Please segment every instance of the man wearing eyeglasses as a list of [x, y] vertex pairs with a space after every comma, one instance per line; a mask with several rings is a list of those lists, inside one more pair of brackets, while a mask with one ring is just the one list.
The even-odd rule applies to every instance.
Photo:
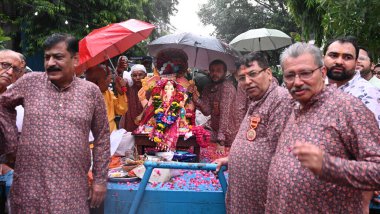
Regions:
[[282, 87], [278, 86], [277, 81], [273, 81], [272, 71], [266, 58], [262, 52], [254, 52], [239, 60], [237, 73], [238, 87], [241, 87], [249, 97], [248, 111], [241, 123], [239, 131], [232, 144], [229, 156], [215, 161], [218, 165], [217, 170], [223, 165], [228, 165], [229, 173], [229, 186], [226, 201], [226, 205], [227, 213], [264, 213], [265, 209], [267, 188], [267, 176], [271, 160], [275, 152], [278, 140], [292, 110], [290, 103], [290, 96], [287, 90]]
[[375, 65], [373, 70], [374, 76], [375, 76], [380, 79], [380, 63], [379, 63]]
[[18, 74], [22, 73], [23, 71], [23, 67], [25, 66], [25, 62], [21, 59], [19, 53], [16, 52], [11, 50], [0, 50], [0, 94], [4, 92], [7, 88], [10, 85], [16, 81]]
[[279, 140], [275, 154], [272, 160], [268, 175], [268, 188], [266, 213], [362, 213], [362, 199], [361, 194], [363, 190], [372, 190], [380, 188], [380, 134], [377, 123], [371, 111], [358, 99], [341, 91], [333, 85], [325, 85], [324, 81], [326, 77], [327, 70], [323, 63], [322, 53], [319, 48], [307, 43], [296, 43], [285, 49], [280, 58], [284, 81], [293, 98], [293, 111]]
[[372, 70], [372, 66], [373, 68], [374, 66], [369, 50], [363, 47], [360, 47], [359, 51], [359, 55], [356, 66], [356, 70], [359, 71], [360, 71], [361, 77], [368, 81], [370, 83], [374, 86], [380, 89], [380, 79], [378, 79]]
[[[0, 50], [0, 95], [8, 89], [6, 88], [16, 81], [21, 73], [23, 73], [23, 69], [22, 69], [25, 65], [25, 61], [21, 58], [19, 53], [16, 52], [11, 50], [6, 49], [4, 50]], [[6, 147], [7, 146], [1, 144], [0, 147], [0, 155], [4, 153], [4, 151], [3, 151]], [[0, 143], [4, 143], [4, 139], [0, 139]]]

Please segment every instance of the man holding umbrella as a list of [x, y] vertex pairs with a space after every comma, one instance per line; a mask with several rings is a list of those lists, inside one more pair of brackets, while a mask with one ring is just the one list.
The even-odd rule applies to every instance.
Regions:
[[206, 116], [211, 115], [209, 127], [211, 134], [211, 140], [216, 143], [216, 154], [225, 154], [225, 146], [230, 147], [234, 138], [227, 128], [232, 125], [228, 119], [229, 115], [231, 111], [231, 103], [236, 93], [236, 89], [230, 81], [226, 81], [227, 65], [221, 60], [215, 60], [210, 63], [209, 68], [210, 73], [209, 74], [212, 84], [206, 86], [203, 92], [201, 97], [194, 95], [193, 100], [197, 108]]

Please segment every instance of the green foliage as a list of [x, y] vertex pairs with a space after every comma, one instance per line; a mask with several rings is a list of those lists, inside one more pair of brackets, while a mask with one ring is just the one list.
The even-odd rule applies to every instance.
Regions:
[[340, 36], [352, 35], [358, 38], [359, 45], [367, 47], [373, 53], [373, 57], [378, 58], [380, 55], [380, 25], [378, 11], [380, 11], [380, 1], [376, 0], [326, 0], [322, 1], [324, 7], [328, 8], [326, 15], [324, 17], [322, 24], [324, 27], [325, 31], [324, 31], [326, 39], [328, 39]]
[[[161, 23], [167, 24], [169, 21], [169, 16], [175, 11], [175, 7], [179, 2], [176, 0], [124, 0], [120, 1], [108, 0], [88, 0], [84, 1], [66, 0], [4, 0], [9, 6], [9, 10], [0, 11], [0, 17], [5, 17], [9, 19], [1, 19], [6, 24], [18, 26], [19, 31], [14, 33], [13, 37], [22, 33], [27, 43], [21, 43], [22, 48], [28, 53], [33, 53], [40, 49], [45, 38], [55, 32], [63, 32], [72, 34], [78, 38], [82, 38], [94, 29], [102, 27], [112, 23], [119, 22], [133, 18], [153, 23]], [[157, 5], [161, 5], [160, 12], [155, 9]]]
[[282, 31], [288, 34], [291, 32], [297, 32], [298, 28], [286, 11], [284, 0], [258, 0], [254, 1], [246, 0], [210, 0], [202, 6], [198, 14], [203, 24], [210, 24], [216, 26], [215, 35], [227, 41], [231, 41], [236, 36], [250, 29], [261, 28], [263, 27], [268, 28], [274, 28]]
[[3, 45], [5, 41], [7, 41], [11, 40], [11, 38], [4, 35], [4, 33], [2, 29], [0, 27], [0, 49], [3, 49], [4, 47], [4, 45]]
[[351, 35], [357, 37], [360, 45], [365, 46], [372, 52], [374, 58], [378, 58], [380, 55], [380, 25], [378, 12], [380, 9], [380, 1], [376, 0], [303, 0], [287, 0], [287, 6], [289, 7], [289, 11], [296, 22], [302, 28], [302, 35], [305, 40], [315, 38], [317, 45], [321, 45], [323, 42], [336, 37]]
[[294, 20], [301, 29], [301, 40], [306, 41], [314, 39], [317, 45], [321, 45], [323, 37], [323, 27], [321, 24], [323, 17], [325, 13], [324, 7], [320, 6], [320, 0], [287, 0], [287, 4], [289, 11], [292, 16]]

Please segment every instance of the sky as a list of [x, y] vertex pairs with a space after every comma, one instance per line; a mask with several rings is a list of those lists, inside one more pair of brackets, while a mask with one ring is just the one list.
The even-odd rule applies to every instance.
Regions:
[[201, 22], [197, 14], [199, 10], [201, 4], [203, 4], [207, 3], [207, 0], [179, 0], [179, 4], [177, 6], [177, 10], [179, 11], [170, 18], [171, 25], [175, 27], [176, 31], [172, 33], [189, 32], [190, 32], [202, 35], [209, 35], [214, 31], [214, 27], [211, 25], [204, 26]]

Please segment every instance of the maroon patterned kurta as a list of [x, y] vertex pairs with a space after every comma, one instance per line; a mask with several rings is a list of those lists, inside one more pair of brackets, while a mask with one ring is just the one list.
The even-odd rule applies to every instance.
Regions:
[[[358, 99], [339, 90], [332, 86], [328, 86], [321, 93], [313, 97], [311, 101], [303, 108], [295, 108], [280, 138], [277, 149], [268, 174], [268, 199], [266, 213], [362, 213], [362, 190], [369, 190], [380, 189], [380, 132], [372, 112]], [[319, 178], [308, 169], [303, 167], [290, 150], [296, 141], [314, 144], [324, 151], [322, 174]]]
[[[229, 184], [226, 202], [227, 213], [242, 213], [246, 214], [251, 213], [265, 213], [265, 207], [267, 188], [267, 176], [271, 159], [275, 152], [278, 139], [291, 112], [290, 96], [287, 90], [278, 86], [278, 84], [273, 82], [268, 89], [264, 96], [260, 100], [251, 102], [248, 111], [241, 124], [240, 129], [230, 150], [228, 167], [229, 169]], [[258, 116], [261, 120], [256, 129], [257, 135], [254, 141], [247, 140], [246, 135], [250, 125], [250, 116]]]
[[[11, 111], [16, 105], [23, 105], [25, 112], [23, 128], [19, 142], [8, 142], [13, 145], [17, 145], [16, 161], [11, 196], [12, 213], [89, 213], [88, 197], [89, 189], [87, 174], [91, 164], [91, 159], [88, 139], [90, 128], [95, 138], [93, 151], [94, 159], [93, 175], [95, 183], [105, 184], [110, 153], [109, 148], [109, 129], [103, 97], [97, 86], [87, 81], [75, 78], [69, 87], [59, 90], [48, 80], [46, 73], [31, 73], [20, 79], [0, 97], [1, 111]], [[6, 130], [6, 135], [16, 135], [12, 131], [13, 126], [9, 125], [10, 129]], [[5, 123], [4, 119], [0, 117], [0, 122]]]
[[233, 135], [230, 130], [228, 126], [235, 126], [235, 124], [232, 124], [230, 120], [229, 121], [231, 111], [232, 103], [236, 92], [235, 88], [230, 81], [225, 80], [221, 83], [206, 86], [202, 93], [202, 97], [200, 101], [195, 102], [197, 108], [206, 116], [212, 115], [210, 121], [211, 135], [211, 140], [215, 142], [216, 141], [223, 141], [226, 146], [230, 146], [233, 140]]
[[240, 125], [242, 122], [247, 112], [250, 101], [250, 100], [245, 91], [240, 85], [238, 85], [234, 99], [231, 104], [232, 104], [230, 116], [230, 121], [233, 121], [233, 124], [235, 124], [235, 126], [229, 126], [229, 128], [233, 136], [234, 139], [239, 130]]

